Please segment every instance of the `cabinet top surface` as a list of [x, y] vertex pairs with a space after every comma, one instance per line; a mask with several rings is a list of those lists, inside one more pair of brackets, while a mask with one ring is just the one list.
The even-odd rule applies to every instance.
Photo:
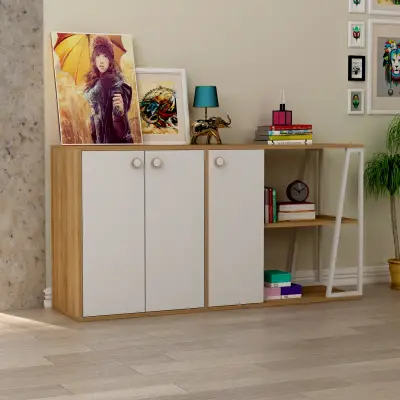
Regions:
[[53, 145], [52, 148], [62, 148], [66, 150], [93, 151], [119, 151], [124, 150], [129, 151], [145, 151], [154, 150], [158, 151], [163, 150], [290, 150], [307, 149], [311, 150], [332, 149], [364, 148], [364, 144], [346, 143], [314, 143], [310, 145], [277, 145], [255, 144], [233, 144], [211, 145], [148, 145], [144, 144], [138, 145], [132, 145], [128, 144], [122, 145], [60, 145]]

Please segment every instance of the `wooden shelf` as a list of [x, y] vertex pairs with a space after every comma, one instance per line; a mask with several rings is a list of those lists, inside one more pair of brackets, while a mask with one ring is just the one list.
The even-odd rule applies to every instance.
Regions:
[[[269, 229], [290, 228], [305, 227], [326, 226], [335, 224], [336, 217], [332, 216], [324, 215], [320, 215], [314, 220], [305, 220], [289, 221], [285, 221], [274, 223], [265, 224], [265, 229]], [[347, 218], [342, 217], [342, 224], [357, 224], [357, 219]]]
[[280, 150], [314, 150], [335, 149], [364, 148], [364, 144], [348, 143], [315, 143], [308, 145], [270, 145], [263, 143], [250, 143], [246, 144], [233, 144], [211, 145], [202, 144], [194, 145], [187, 144], [185, 145], [168, 145], [146, 144], [88, 144], [66, 145], [53, 145], [50, 147], [61, 148], [65, 151], [72, 151], [76, 150], [81, 151], [119, 151], [124, 150], [128, 151], [137, 150], [143, 151], [154, 150], [158, 151], [165, 150], [205, 150], [209, 151], [214, 150]]

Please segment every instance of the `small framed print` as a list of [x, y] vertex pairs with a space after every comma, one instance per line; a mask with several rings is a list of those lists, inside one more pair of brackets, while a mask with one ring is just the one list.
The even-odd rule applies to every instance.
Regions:
[[365, 81], [365, 56], [351, 55], [349, 56], [348, 57], [348, 81]]
[[365, 22], [355, 21], [349, 21], [348, 26], [348, 47], [353, 48], [364, 48], [365, 46]]
[[348, 92], [348, 114], [351, 115], [362, 115], [365, 113], [365, 109], [364, 105], [365, 101], [364, 89], [349, 89]]
[[140, 119], [144, 144], [156, 144], [160, 145], [171, 144], [186, 144], [190, 143], [190, 128], [186, 70], [180, 69], [139, 68], [136, 69], [140, 111]]
[[361, 13], [361, 14], [366, 12], [366, 0], [349, 0], [349, 12], [352, 13]]

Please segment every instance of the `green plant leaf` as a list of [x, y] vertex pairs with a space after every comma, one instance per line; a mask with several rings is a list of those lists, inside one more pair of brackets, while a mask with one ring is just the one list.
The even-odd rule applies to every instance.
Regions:
[[387, 139], [386, 143], [388, 151], [392, 154], [399, 153], [400, 147], [400, 116], [398, 113], [392, 120], [388, 128], [387, 135]]
[[375, 153], [370, 160], [366, 162], [364, 177], [365, 187], [367, 195], [377, 198], [388, 194], [391, 195], [400, 195], [400, 155], [394, 153], [394, 155], [381, 152], [379, 153]]

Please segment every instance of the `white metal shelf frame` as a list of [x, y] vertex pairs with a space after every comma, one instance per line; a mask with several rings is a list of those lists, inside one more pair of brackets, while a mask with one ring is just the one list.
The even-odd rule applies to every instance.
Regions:
[[[334, 231], [331, 248], [328, 272], [328, 280], [326, 290], [326, 298], [333, 298], [355, 296], [361, 296], [363, 292], [364, 247], [364, 148], [345, 148], [344, 161], [342, 173], [340, 189], [335, 218]], [[349, 173], [351, 155], [358, 155], [358, 227], [358, 256], [356, 286], [356, 290], [339, 292], [333, 292], [339, 242], [340, 238], [344, 205], [346, 197], [346, 191]], [[315, 162], [316, 212], [319, 214], [321, 210], [321, 170], [323, 162], [323, 149], [311, 149], [306, 151], [304, 161], [299, 174], [302, 179], [305, 179], [308, 169], [310, 157], [310, 153], [316, 153]], [[317, 279], [316, 283], [321, 284], [323, 280], [323, 266], [322, 255], [320, 246], [321, 240], [322, 227], [315, 227], [315, 261], [317, 272]], [[296, 265], [298, 248], [298, 228], [295, 228], [288, 256], [288, 268], [291, 272], [294, 278], [296, 274]]]

